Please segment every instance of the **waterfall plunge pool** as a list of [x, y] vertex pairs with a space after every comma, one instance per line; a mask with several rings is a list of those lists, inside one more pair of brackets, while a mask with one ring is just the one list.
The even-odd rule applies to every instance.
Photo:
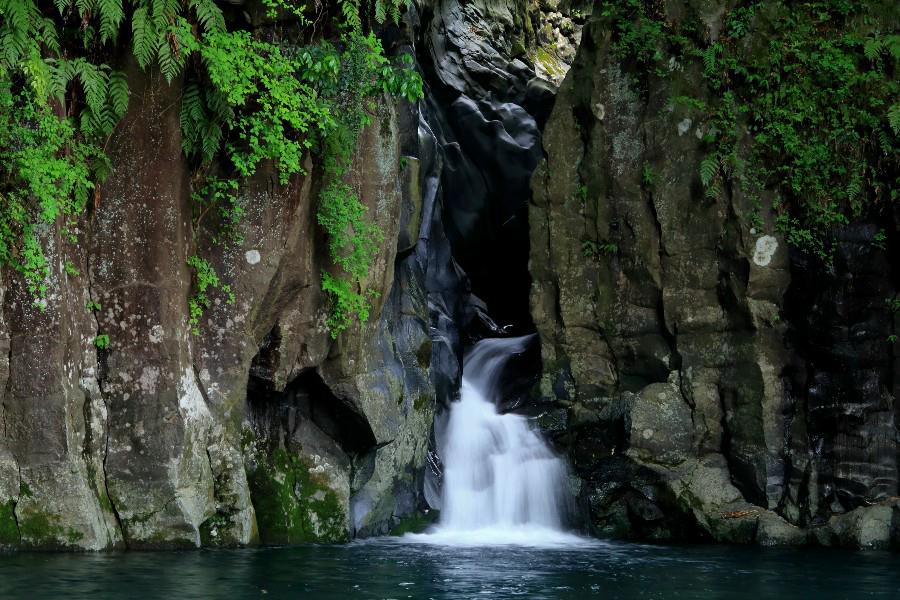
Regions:
[[378, 538], [345, 545], [173, 552], [137, 552], [113, 554], [0, 554], [0, 598], [5, 600], [82, 599], [166, 599], [194, 598], [238, 600], [308, 598], [318, 600], [377, 599], [457, 599], [492, 598], [636, 600], [704, 599], [753, 600], [900, 598], [900, 558], [897, 554], [801, 548], [783, 549], [715, 545], [661, 546], [598, 542], [580, 546], [539, 548], [515, 546], [471, 547], [412, 544], [401, 538]]
[[77, 554], [0, 554], [0, 599], [158, 599], [192, 598], [242, 600], [251, 598], [336, 600], [355, 599], [454, 599], [494, 598], [631, 600], [706, 599], [752, 600], [900, 598], [900, 555], [802, 548], [776, 549], [714, 545], [662, 546], [606, 542], [577, 536], [564, 528], [568, 500], [565, 490], [566, 467], [522, 416], [497, 412], [499, 373], [510, 354], [523, 350], [528, 338], [483, 340], [467, 354], [462, 395], [437, 433], [445, 463], [441, 521], [427, 533], [356, 541], [345, 545], [149, 553]]

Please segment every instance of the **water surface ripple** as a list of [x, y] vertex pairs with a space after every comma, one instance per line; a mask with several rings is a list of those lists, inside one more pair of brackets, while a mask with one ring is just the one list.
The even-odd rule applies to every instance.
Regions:
[[230, 600], [259, 599], [431, 599], [519, 598], [540, 599], [711, 599], [746, 600], [900, 598], [900, 554], [812, 549], [769, 549], [712, 545], [690, 546], [651, 546], [605, 542], [567, 548], [489, 547], [449, 547], [384, 538], [338, 546], [305, 546], [290, 548], [111, 554], [0, 554], [0, 599], [132, 599], [221, 598]]

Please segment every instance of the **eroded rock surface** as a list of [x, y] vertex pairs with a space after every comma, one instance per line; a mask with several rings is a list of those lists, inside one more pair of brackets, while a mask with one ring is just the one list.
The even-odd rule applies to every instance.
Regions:
[[[247, 209], [242, 246], [225, 248], [210, 242], [216, 224], [192, 220], [187, 166], [182, 156], [177, 103], [181, 85], [160, 85], [159, 75], [129, 68], [133, 103], [110, 143], [116, 174], [102, 189], [90, 219], [83, 224], [78, 277], [67, 273], [56, 249], [66, 241], [59, 234], [49, 239], [54, 289], [42, 311], [10, 272], [6, 274], [0, 323], [0, 497], [0, 544], [36, 548], [149, 548], [345, 540], [354, 535], [385, 533], [422, 505], [422, 480], [435, 399], [426, 279], [429, 258], [442, 243], [422, 242], [420, 251], [398, 257], [401, 220], [418, 236], [425, 207], [419, 185], [400, 185], [416, 156], [402, 162], [399, 111], [410, 111], [383, 98], [374, 123], [363, 132], [349, 180], [384, 233], [385, 242], [371, 267], [368, 285], [378, 293], [372, 319], [333, 340], [324, 325], [328, 305], [319, 285], [322, 269], [329, 268], [326, 242], [315, 220], [318, 166], [307, 160], [307, 174], [279, 187], [269, 166], [243, 184], [240, 192]], [[220, 295], [201, 319], [199, 336], [190, 334], [188, 300], [192, 290], [187, 258], [194, 254], [208, 258], [236, 294], [233, 306]], [[109, 336], [109, 348], [94, 347], [98, 335]]]
[[[703, 132], [711, 125], [671, 99], [686, 88], [703, 99], [702, 75], [694, 67], [675, 65], [664, 78], [636, 72], [612, 53], [610, 24], [597, 14], [585, 28], [579, 53], [559, 92], [542, 140], [546, 158], [535, 171], [530, 215], [531, 309], [541, 340], [543, 370], [539, 394], [566, 409], [567, 424], [551, 431], [581, 480], [581, 500], [594, 532], [645, 539], [710, 539], [768, 544], [812, 542], [881, 548], [896, 540], [897, 491], [896, 362], [887, 338], [895, 326], [883, 300], [896, 294], [898, 277], [890, 269], [888, 249], [871, 243], [878, 227], [896, 231], [896, 223], [852, 226], [846, 230], [832, 271], [808, 264], [778, 235], [766, 201], [757, 209], [736, 182], [715, 199], [706, 199], [698, 177]], [[716, 6], [685, 3], [709, 16], [710, 36], [716, 27]], [[676, 21], [690, 13], [671, 5], [666, 17]]]

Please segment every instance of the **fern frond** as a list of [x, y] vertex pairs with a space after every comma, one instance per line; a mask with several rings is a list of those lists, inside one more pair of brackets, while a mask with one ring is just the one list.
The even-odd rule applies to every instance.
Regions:
[[106, 41], [115, 41], [117, 37], [120, 24], [124, 16], [122, 0], [97, 0], [97, 6], [101, 24], [100, 29], [101, 43], [106, 43]]
[[127, 109], [129, 98], [129, 91], [126, 76], [123, 72], [113, 71], [109, 77], [109, 93], [110, 105], [117, 120], [123, 116]]
[[163, 39], [158, 48], [157, 53], [158, 62], [161, 72], [170, 84], [179, 70], [179, 64], [178, 57], [175, 53], [171, 45], [167, 39]]
[[84, 23], [88, 22], [94, 13], [94, 8], [95, 0], [74, 0], [74, 5], [78, 15]]
[[107, 65], [99, 66], [95, 65], [83, 59], [75, 59], [72, 63], [81, 82], [85, 92], [85, 97], [87, 106], [90, 111], [96, 114], [100, 114], [105, 106], [108, 86], [108, 76], [104, 69], [108, 69]]
[[708, 189], [712, 183], [715, 176], [719, 168], [719, 160], [716, 154], [712, 153], [705, 156], [703, 160], [701, 161], [699, 169], [702, 183], [704, 187]]
[[220, 147], [223, 136], [223, 132], [221, 126], [214, 122], [208, 121], [201, 135], [202, 145], [202, 153], [204, 162], [210, 162], [218, 151]]
[[340, 6], [341, 12], [348, 26], [354, 30], [359, 30], [361, 27], [361, 20], [358, 0], [340, 0]]
[[900, 135], [900, 102], [897, 102], [890, 107], [887, 112], [888, 122], [895, 135]]
[[161, 33], [165, 31], [179, 13], [180, 4], [178, 0], [150, 0], [151, 13], [154, 24], [157, 30]]
[[52, 75], [50, 65], [43, 60], [38, 52], [34, 51], [21, 65], [23, 71], [28, 75], [28, 83], [34, 92], [36, 97], [43, 99], [47, 98], [50, 92]]
[[194, 9], [198, 20], [205, 33], [220, 33], [225, 31], [225, 23], [223, 14], [220, 8], [215, 4], [214, 0], [191, 0], [190, 6]]
[[58, 100], [62, 101], [64, 97], [66, 88], [71, 78], [70, 70], [68, 61], [60, 60], [48, 59], [47, 63], [50, 69], [50, 78], [48, 92], [49, 96]]
[[207, 107], [212, 114], [214, 120], [225, 122], [232, 117], [234, 113], [233, 109], [227, 100], [226, 95], [211, 87], [206, 89], [205, 94], [205, 102]]
[[716, 62], [717, 46], [718, 45], [714, 44], [707, 48], [703, 52], [703, 60], [704, 68], [707, 73], [713, 73], [716, 66]]
[[890, 155], [893, 151], [893, 146], [891, 141], [890, 136], [887, 131], [882, 129], [877, 132], [877, 136], [880, 148], [886, 155]]
[[132, 19], [132, 39], [133, 53], [141, 68], [146, 68], [152, 59], [157, 45], [157, 36], [154, 24], [148, 15], [146, 6], [135, 9]]
[[869, 38], [865, 43], [863, 48], [864, 56], [870, 61], [875, 61], [879, 56], [884, 48], [884, 41], [877, 38]]
[[892, 35], [887, 37], [886, 45], [889, 49], [891, 56], [895, 59], [900, 60], [900, 35]]
[[40, 23], [39, 28], [41, 36], [41, 42], [52, 52], [58, 54], [61, 50], [55, 23], [51, 19], [43, 18]]
[[[400, 7], [402, 0], [392, 0], [390, 6], [390, 12], [389, 10], [391, 20], [396, 23], [399, 23], [400, 19]], [[406, 0], [407, 5], [410, 0]]]
[[182, 145], [185, 155], [190, 156], [196, 152], [196, 145], [199, 129], [199, 124], [202, 122], [204, 114], [200, 97], [200, 91], [195, 82], [191, 82], [185, 86], [182, 97], [180, 116], [180, 122], [182, 133]]
[[847, 198], [851, 201], [857, 199], [861, 195], [862, 189], [862, 183], [860, 178], [857, 174], [851, 177], [846, 189]]
[[172, 81], [181, 71], [185, 64], [188, 56], [196, 49], [197, 45], [192, 33], [190, 24], [182, 17], [175, 17], [174, 24], [170, 26], [165, 34], [161, 36], [157, 52], [157, 56], [161, 71], [168, 82]]

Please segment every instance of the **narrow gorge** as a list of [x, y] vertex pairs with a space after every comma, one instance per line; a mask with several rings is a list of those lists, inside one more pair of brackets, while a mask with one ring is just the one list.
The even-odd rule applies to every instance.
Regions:
[[[151, 59], [141, 56], [139, 15], [156, 18], [163, 2], [120, 2], [116, 19], [102, 5], [0, 0], [0, 363], [0, 548], [7, 550], [166, 550], [349, 542], [394, 534], [408, 540], [491, 524], [540, 526], [581, 541], [702, 542], [888, 550], [900, 548], [900, 206], [898, 200], [900, 13], [890, 1], [740, 2], [733, 0], [416, 0], [409, 2], [186, 1], [161, 22]], [[63, 85], [42, 107], [56, 124], [96, 117], [84, 64], [101, 64], [109, 115], [126, 99], [95, 156], [74, 133], [46, 155], [67, 165], [33, 175], [43, 118], [25, 96]], [[81, 176], [70, 161], [81, 151], [93, 167], [75, 203], [49, 208], [38, 192]], [[217, 40], [225, 35], [256, 58], [242, 62]], [[23, 39], [57, 26], [57, 45]], [[280, 83], [282, 59], [299, 70]], [[339, 193], [357, 201], [326, 209]], [[466, 420], [451, 413], [468, 401]], [[810, 113], [785, 118], [798, 105]]]

